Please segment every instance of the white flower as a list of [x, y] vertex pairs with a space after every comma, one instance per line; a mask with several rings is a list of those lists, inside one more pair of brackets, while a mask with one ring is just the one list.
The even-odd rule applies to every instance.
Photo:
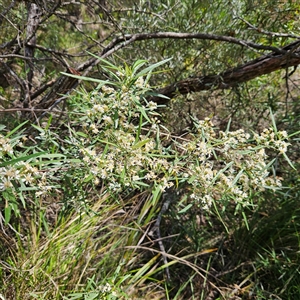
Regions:
[[135, 84], [136, 86], [141, 88], [142, 87], [144, 86], [144, 79], [141, 77], [140, 77], [136, 80]]
[[6, 143], [2, 145], [2, 150], [5, 154], [6, 153], [12, 154], [13, 153], [13, 149], [10, 144]]
[[213, 202], [213, 198], [209, 195], [205, 195], [202, 199], [202, 209], [207, 210], [210, 208]]
[[90, 130], [94, 133], [97, 134], [99, 131], [95, 124], [91, 124], [90, 126]]
[[147, 105], [149, 109], [149, 110], [153, 111], [151, 110], [156, 110], [157, 108], [157, 103], [156, 103], [152, 101], [150, 101]]
[[109, 124], [113, 124], [113, 122], [111, 118], [112, 117], [110, 117], [106, 115], [104, 115], [102, 119], [105, 120], [103, 121]]
[[0, 182], [0, 190], [2, 191], [12, 187], [14, 186], [12, 184], [11, 181], [6, 178], [4, 178], [2, 182], [1, 184]]
[[102, 85], [102, 91], [107, 94], [111, 94], [114, 93], [115, 90], [112, 88], [104, 85], [103, 87]]
[[105, 112], [105, 110], [103, 106], [104, 105], [97, 104], [93, 106], [93, 110], [96, 112], [103, 113]]

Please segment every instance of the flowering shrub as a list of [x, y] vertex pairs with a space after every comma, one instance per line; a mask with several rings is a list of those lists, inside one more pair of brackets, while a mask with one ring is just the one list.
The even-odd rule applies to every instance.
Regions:
[[[34, 197], [41, 197], [48, 194], [54, 186], [50, 182], [49, 178], [51, 173], [51, 168], [43, 169], [46, 165], [61, 163], [61, 159], [65, 156], [58, 154], [50, 154], [45, 151], [41, 151], [35, 146], [27, 146], [26, 143], [28, 139], [26, 135], [21, 133], [21, 128], [24, 124], [21, 125], [5, 135], [0, 132], [0, 180], [1, 210], [4, 209], [4, 219], [2, 214], [0, 214], [0, 222], [3, 226], [3, 218], [6, 224], [10, 221], [12, 211], [19, 217], [20, 212], [19, 201], [25, 209], [27, 202], [33, 198], [28, 195], [34, 191]], [[1, 126], [1, 130], [5, 131], [5, 126]]]
[[[173, 139], [173, 144], [166, 146], [162, 139], [163, 135], [172, 136], [160, 122], [157, 104], [146, 99], [151, 92], [148, 82], [154, 68], [165, 62], [161, 62], [140, 71], [146, 62], [138, 61], [131, 67], [117, 67], [103, 60], [103, 67], [115, 81], [105, 81], [89, 78], [79, 78], [99, 82], [98, 87], [91, 92], [78, 92], [79, 96], [75, 98], [75, 112], [80, 114], [80, 132], [70, 128], [69, 136], [63, 140], [48, 129], [38, 127], [40, 143], [38, 149], [49, 149], [49, 143], [53, 143], [52, 154], [39, 151], [34, 147], [26, 147], [21, 143], [28, 138], [24, 135], [0, 135], [0, 188], [5, 209], [5, 221], [9, 221], [11, 211], [18, 212], [18, 200], [25, 206], [24, 192], [33, 191], [36, 198], [45, 195], [53, 188], [50, 173], [58, 164], [68, 170], [70, 165], [81, 171], [80, 182], [98, 184], [103, 183], [110, 192], [115, 193], [126, 190], [155, 190], [161, 193], [172, 187], [177, 188], [187, 186], [190, 193], [189, 205], [194, 204], [208, 210], [212, 203], [219, 200], [230, 200], [241, 206], [249, 205], [253, 193], [263, 192], [266, 188], [275, 189], [280, 188], [282, 179], [269, 172], [274, 160], [270, 161], [266, 151], [270, 150], [284, 156], [288, 146], [286, 132], [277, 130], [273, 121], [273, 128], [266, 129], [261, 133], [248, 134], [242, 130], [222, 132], [216, 129], [210, 119], [195, 120], [196, 133], [190, 134], [188, 139]], [[59, 148], [63, 148], [65, 152], [77, 157], [67, 160], [65, 156], [57, 153]], [[77, 113], [72, 122], [78, 125]], [[41, 169], [43, 165], [49, 166], [46, 172]], [[56, 178], [58, 188], [60, 178]], [[21, 127], [14, 129], [15, 133]]]
[[131, 68], [118, 68], [108, 64], [108, 69], [113, 68], [115, 82], [99, 82], [98, 88], [91, 92], [83, 94], [84, 103], [81, 107], [85, 115], [83, 120], [86, 138], [80, 140], [77, 145], [82, 156], [82, 162], [88, 171], [86, 177], [92, 180], [96, 185], [103, 181], [109, 190], [115, 193], [127, 188], [143, 190], [150, 187], [164, 192], [172, 186], [176, 188], [188, 185], [190, 193], [190, 201], [200, 206], [204, 209], [209, 209], [214, 200], [229, 199], [242, 206], [248, 206], [253, 194], [269, 189], [278, 189], [281, 185], [281, 179], [270, 172], [274, 160], [270, 161], [266, 151], [270, 150], [285, 155], [288, 145], [286, 132], [271, 128], [266, 129], [261, 133], [248, 134], [241, 129], [236, 131], [220, 131], [215, 128], [209, 117], [204, 120], [195, 120], [196, 132], [180, 143], [174, 139], [173, 147], [166, 147], [162, 141], [162, 133], [169, 135], [166, 128], [160, 124], [156, 103], [148, 102], [146, 97], [150, 90], [148, 84], [148, 77], [144, 80], [144, 73], [138, 75], [137, 70], [145, 63], [141, 61]]

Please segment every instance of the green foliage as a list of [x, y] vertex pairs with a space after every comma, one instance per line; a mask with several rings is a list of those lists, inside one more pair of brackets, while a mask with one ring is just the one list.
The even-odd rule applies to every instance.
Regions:
[[[47, 151], [43, 151], [38, 147], [34, 145], [26, 145], [28, 139], [23, 128], [25, 123], [18, 126], [4, 135], [0, 134], [0, 177], [1, 199], [1, 208], [4, 213], [4, 217], [1, 213], [1, 220], [5, 220], [5, 225], [9, 223], [13, 212], [18, 217], [20, 217], [20, 207], [26, 208], [26, 198], [35, 191], [35, 196], [39, 197], [48, 192], [50, 189], [56, 187], [53, 185], [51, 186], [50, 182], [46, 180], [44, 170], [48, 169], [48, 165], [59, 166], [64, 159], [63, 155], [56, 153], [50, 153]], [[1, 131], [5, 131], [5, 126], [1, 126]]]
[[[267, 274], [274, 267], [282, 278], [287, 278], [293, 285], [298, 269], [286, 274], [283, 264], [293, 265], [299, 257], [290, 255], [290, 251], [281, 250], [279, 258], [274, 242], [275, 238], [282, 240], [282, 234], [287, 235], [287, 245], [298, 227], [279, 233], [271, 233], [272, 238], [263, 245], [260, 241], [269, 222], [261, 221], [261, 209], [280, 209], [280, 195], [282, 179], [276, 175], [274, 163], [280, 163], [279, 156], [291, 163], [287, 156], [289, 136], [285, 131], [277, 129], [273, 115], [270, 110], [272, 127], [266, 128], [260, 133], [248, 133], [243, 130], [230, 130], [230, 123], [224, 131], [215, 128], [210, 118], [202, 120], [194, 118], [194, 129], [188, 137], [173, 136], [160, 122], [160, 116], [155, 103], [146, 100], [153, 93], [148, 83], [153, 70], [169, 60], [146, 66], [147, 61], [139, 60], [131, 66], [118, 67], [106, 60], [102, 60], [102, 67], [111, 79], [104, 80], [72, 76], [98, 83], [97, 88], [89, 93], [82, 88], [70, 100], [69, 118], [63, 134], [52, 125], [51, 118], [41, 126], [33, 125], [36, 144], [20, 144], [21, 139], [27, 139], [26, 131], [22, 131], [23, 124], [1, 136], [1, 154], [2, 190], [4, 219], [8, 225], [12, 214], [6, 207], [10, 207], [16, 216], [20, 216], [20, 209], [26, 209], [28, 205], [25, 200], [33, 196], [37, 220], [32, 219], [29, 227], [21, 230], [27, 237], [27, 244], [19, 239], [17, 247], [5, 263], [9, 265], [11, 276], [2, 278], [3, 288], [1, 292], [9, 294], [7, 287], [12, 285], [15, 297], [25, 299], [29, 295], [38, 299], [114, 299], [138, 297], [145, 283], [157, 291], [164, 280], [164, 273], [171, 271], [172, 281], [164, 286], [165, 294], [174, 299], [188, 299], [192, 291], [203, 300], [213, 291], [222, 296], [261, 294], [262, 299], [274, 287], [271, 282], [265, 290], [261, 288], [260, 274]], [[171, 237], [165, 243], [170, 250], [166, 253], [148, 245], [148, 233], [154, 230], [151, 224], [168, 197], [172, 200], [170, 209], [163, 220], [162, 235]], [[52, 224], [40, 203], [48, 203], [54, 199], [61, 207], [61, 216]], [[219, 275], [228, 286], [238, 284], [240, 289], [225, 291], [210, 276], [211, 270], [219, 270]], [[243, 262], [250, 257], [255, 269], [250, 270]], [[234, 270], [241, 268], [240, 274], [226, 269], [229, 263]], [[285, 294], [291, 288], [283, 287], [278, 293]], [[146, 299], [150, 289], [144, 291], [142, 297]], [[252, 244], [237, 244], [250, 239]], [[233, 244], [229, 247], [224, 244], [226, 239]], [[236, 259], [230, 260], [231, 253], [237, 254]], [[289, 220], [296, 217], [291, 209]], [[283, 228], [288, 229], [288, 223], [283, 223]], [[8, 172], [14, 172], [14, 176], [7, 176]], [[159, 262], [164, 256], [164, 263]]]
[[[18, 123], [18, 119], [1, 115], [0, 142], [0, 283], [0, 298], [15, 299], [174, 299], [296, 299], [299, 293], [299, 189], [299, 98], [297, 72], [291, 77], [288, 70], [261, 77], [224, 92], [210, 91], [179, 97], [167, 108], [159, 107], [147, 98], [153, 93], [152, 88], [192, 76], [215, 74], [265, 54], [241, 46], [209, 40], [149, 40], [127, 45], [108, 61], [94, 55], [120, 35], [164, 31], [218, 34], [278, 47], [284, 46], [299, 35], [299, 9], [297, 1], [169, 1], [109, 1], [103, 9], [88, 1], [80, 5], [64, 2], [54, 10], [53, 3], [39, 2], [43, 11], [43, 21], [37, 32], [38, 47], [35, 51], [33, 93], [57, 76], [67, 63], [74, 67], [78, 66], [92, 55], [100, 61], [97, 73], [87, 76], [70, 76], [85, 81], [73, 96], [68, 97], [68, 111], [61, 119], [53, 109], [53, 116], [37, 118], [35, 124]], [[0, 48], [6, 68], [1, 64], [0, 75], [11, 80], [11, 87], [0, 87], [1, 106], [8, 107], [10, 100], [21, 99], [27, 91], [21, 83], [26, 77], [24, 60], [4, 56], [11, 53], [21, 56], [26, 38], [27, 14], [26, 3], [18, 1], [4, 16], [0, 16], [1, 27]], [[158, 216], [162, 217], [159, 235], [155, 229], [154, 223]], [[162, 208], [171, 197], [170, 208], [161, 216]], [[17, 37], [11, 49], [3, 45]], [[2, 0], [3, 7], [8, 7], [11, 1]], [[38, 96], [32, 103], [33, 107], [40, 100]]]

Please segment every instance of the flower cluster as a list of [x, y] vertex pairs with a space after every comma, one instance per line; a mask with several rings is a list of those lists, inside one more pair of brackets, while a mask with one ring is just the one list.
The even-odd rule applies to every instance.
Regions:
[[103, 299], [103, 300], [108, 298], [109, 296], [109, 299], [117, 299], [118, 297], [118, 296], [117, 292], [113, 290], [112, 286], [108, 283], [104, 284], [106, 285], [101, 285], [99, 288], [101, 295], [99, 295], [100, 298], [98, 299]]
[[281, 153], [283, 147], [285, 150], [289, 144], [285, 141], [287, 134], [281, 131], [276, 133], [271, 129], [264, 130], [261, 134], [254, 134], [253, 138], [243, 130], [220, 132], [211, 135], [213, 128], [209, 119], [205, 119], [198, 127], [199, 134], [195, 135], [193, 139], [183, 144], [190, 161], [187, 167], [188, 178], [192, 178], [191, 183], [193, 190], [192, 198], [197, 200], [204, 208], [208, 208], [211, 204], [213, 199], [217, 200], [226, 197], [232, 198], [235, 202], [244, 205], [248, 205], [250, 196], [252, 192], [259, 192], [263, 191], [267, 188], [274, 189], [281, 187], [281, 178], [270, 174], [268, 158], [266, 151], [268, 149], [274, 149]]
[[32, 161], [26, 159], [14, 162], [17, 157], [19, 157], [19, 153], [14, 149], [17, 147], [24, 147], [22, 142], [26, 140], [25, 136], [10, 139], [0, 134], [0, 163], [3, 165], [0, 168], [0, 191], [9, 191], [16, 196], [19, 191], [20, 186], [24, 190], [29, 187], [36, 189], [36, 196], [40, 196], [46, 194], [50, 189], [47, 182], [45, 174], [42, 177], [37, 167], [33, 166]]
[[[173, 185], [173, 182], [166, 180], [166, 176], [161, 176], [161, 174], [167, 174], [171, 169], [170, 164], [163, 153], [163, 148], [159, 141], [155, 140], [154, 136], [150, 129], [159, 128], [158, 114], [154, 111], [157, 109], [157, 104], [153, 102], [148, 102], [141, 96], [148, 88], [143, 86], [144, 80], [136, 80], [135, 85], [127, 88], [123, 86], [118, 89], [111, 88], [105, 85], [89, 94], [84, 101], [90, 105], [87, 111], [86, 127], [88, 135], [96, 135], [101, 142], [95, 147], [91, 148], [84, 145], [79, 146], [83, 161], [89, 170], [93, 178], [95, 185], [104, 180], [111, 191], [117, 191], [124, 187], [138, 187], [142, 184], [154, 182], [161, 187], [163, 191]], [[142, 124], [141, 117], [143, 118]]]
[[[252, 194], [262, 192], [267, 188], [276, 189], [281, 187], [281, 179], [269, 172], [273, 162], [267, 154], [269, 149], [286, 157], [288, 133], [271, 128], [267, 129], [260, 133], [248, 134], [241, 129], [234, 131], [217, 131], [209, 117], [203, 120], [194, 120], [196, 130], [194, 134], [190, 134], [188, 139], [174, 139], [174, 144], [166, 146], [162, 139], [162, 132], [169, 138], [171, 133], [161, 124], [156, 102], [148, 101], [145, 96], [149, 91], [148, 82], [151, 71], [149, 67], [139, 72], [142, 62], [135, 63], [137, 69], [130, 72], [130, 68], [120, 69], [113, 75], [117, 82], [102, 82], [94, 91], [81, 93], [80, 97], [74, 99], [82, 102], [75, 104], [80, 114], [80, 131], [71, 128], [68, 143], [70, 156], [78, 156], [68, 161], [68, 165], [79, 170], [81, 184], [92, 182], [96, 185], [102, 184], [113, 193], [125, 191], [152, 189], [163, 192], [172, 187], [188, 186], [191, 201], [207, 210], [214, 201], [230, 199], [241, 206], [249, 205]], [[8, 137], [0, 134], [0, 191], [14, 195], [15, 199], [20, 191], [33, 190], [37, 197], [47, 195], [51, 189], [49, 171], [43, 172], [41, 168], [42, 160], [35, 162], [39, 154], [33, 149], [25, 148], [22, 142], [26, 137]], [[49, 148], [49, 143], [57, 149], [66, 149], [65, 144], [61, 145], [61, 138], [57, 138], [50, 130], [36, 127], [41, 133], [35, 138], [40, 140], [39, 149]], [[25, 150], [26, 155], [22, 161], [18, 148]], [[73, 121], [78, 125], [78, 117]], [[60, 166], [66, 161], [59, 161]]]
[[119, 191], [126, 187], [143, 188], [152, 185], [157, 186], [163, 191], [171, 187], [176, 183], [177, 187], [181, 183], [190, 185], [191, 199], [202, 207], [208, 209], [213, 201], [226, 198], [232, 199], [237, 203], [248, 206], [250, 197], [253, 192], [260, 192], [268, 188], [275, 189], [281, 187], [281, 178], [273, 176], [269, 172], [270, 165], [266, 153], [267, 149], [273, 149], [281, 153], [285, 152], [289, 144], [286, 142], [287, 134], [281, 131], [276, 132], [272, 129], [265, 130], [260, 134], [254, 134], [253, 137], [242, 129], [234, 131], [216, 131], [210, 117], [203, 120], [195, 120], [196, 132], [190, 139], [180, 144], [181, 153], [179, 158], [177, 153], [162, 145], [159, 134], [162, 129], [156, 110], [157, 105], [142, 98], [144, 92], [141, 80], [137, 80], [136, 86], [115, 88], [104, 86], [88, 95], [87, 99], [90, 106], [88, 110], [87, 130], [90, 135], [97, 135], [99, 142], [96, 147], [90, 148], [83, 144], [80, 149], [83, 161], [91, 173], [86, 176], [92, 176], [95, 184], [104, 181], [109, 189], [114, 192]]
[[273, 128], [267, 128], [266, 130], [265, 128], [261, 134], [254, 133], [254, 137], [255, 141], [259, 144], [263, 144], [277, 151], [281, 154], [286, 153], [287, 149], [290, 144], [286, 141], [288, 137], [288, 135], [286, 131], [276, 131], [275, 132]]

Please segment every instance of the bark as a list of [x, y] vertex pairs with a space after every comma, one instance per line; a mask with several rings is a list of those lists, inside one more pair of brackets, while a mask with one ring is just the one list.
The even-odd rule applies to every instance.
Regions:
[[25, 108], [29, 106], [30, 100], [30, 91], [32, 87], [32, 83], [34, 75], [34, 66], [33, 61], [35, 49], [36, 39], [36, 32], [38, 28], [39, 22], [39, 9], [37, 5], [33, 3], [28, 3], [27, 6], [28, 13], [26, 33], [27, 41], [24, 52], [26, 58], [28, 58], [25, 63], [27, 72], [27, 90], [24, 101], [24, 104], [23, 104]]
[[[27, 26], [26, 30], [27, 42], [25, 48], [25, 57], [33, 59], [34, 55], [36, 42], [36, 33], [39, 23], [39, 9], [37, 5], [33, 3], [28, 3], [27, 5], [28, 13]], [[33, 67], [32, 60], [31, 62], [30, 60], [26, 62], [28, 70], [27, 77], [28, 83], [30, 87], [32, 82], [33, 76]]]

